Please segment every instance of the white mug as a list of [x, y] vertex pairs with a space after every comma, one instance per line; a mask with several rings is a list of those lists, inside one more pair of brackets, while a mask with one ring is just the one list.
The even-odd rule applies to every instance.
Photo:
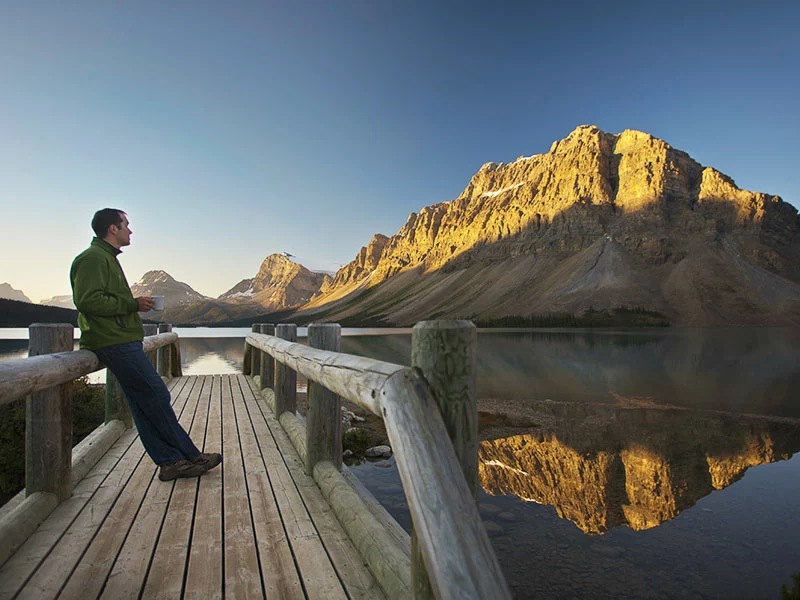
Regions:
[[164, 310], [164, 296], [153, 296], [151, 297], [154, 303], [153, 311], [154, 310], [158, 310], [156, 311]]

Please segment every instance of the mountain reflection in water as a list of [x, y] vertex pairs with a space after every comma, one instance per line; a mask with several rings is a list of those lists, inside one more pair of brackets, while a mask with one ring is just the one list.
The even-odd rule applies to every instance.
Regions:
[[571, 521], [587, 534], [601, 534], [616, 526], [625, 525], [637, 531], [655, 527], [679, 514], [713, 491], [723, 489], [741, 478], [749, 467], [787, 459], [800, 449], [800, 420], [665, 408], [620, 408], [607, 406], [536, 401], [531, 407], [534, 420], [552, 424], [533, 432], [480, 442], [479, 478], [484, 491], [493, 495], [514, 495], [524, 500], [553, 506], [561, 517]]

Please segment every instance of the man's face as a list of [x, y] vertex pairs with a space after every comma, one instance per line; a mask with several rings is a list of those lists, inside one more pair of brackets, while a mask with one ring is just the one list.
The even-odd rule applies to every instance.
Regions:
[[130, 245], [130, 239], [132, 232], [129, 226], [129, 222], [126, 215], [120, 212], [121, 220], [120, 226], [114, 225], [109, 226], [109, 242], [118, 249], [124, 246]]

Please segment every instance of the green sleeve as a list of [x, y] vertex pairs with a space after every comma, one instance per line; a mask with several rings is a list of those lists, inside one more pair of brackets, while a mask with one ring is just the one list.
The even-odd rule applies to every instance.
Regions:
[[126, 315], [138, 311], [138, 304], [128, 289], [126, 295], [122, 289], [118, 294], [108, 290], [108, 282], [110, 275], [109, 263], [101, 257], [87, 255], [76, 260], [72, 267], [71, 276], [73, 291], [73, 300], [79, 312], [88, 315], [107, 316]]

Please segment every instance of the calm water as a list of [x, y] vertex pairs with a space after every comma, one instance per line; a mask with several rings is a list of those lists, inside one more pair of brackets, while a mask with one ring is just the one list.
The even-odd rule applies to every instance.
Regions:
[[[516, 598], [779, 598], [780, 588], [800, 566], [800, 394], [800, 330], [779, 328], [619, 331], [550, 330], [480, 332], [477, 387], [480, 405], [499, 407], [527, 426], [481, 444], [480, 511]], [[245, 330], [178, 329], [185, 374], [236, 372], [241, 369]], [[405, 528], [409, 526], [408, 512], [393, 459], [350, 467]], [[408, 330], [392, 335], [346, 329], [342, 351], [401, 364], [409, 363], [411, 336]], [[26, 340], [0, 340], [0, 359], [26, 355]]]

